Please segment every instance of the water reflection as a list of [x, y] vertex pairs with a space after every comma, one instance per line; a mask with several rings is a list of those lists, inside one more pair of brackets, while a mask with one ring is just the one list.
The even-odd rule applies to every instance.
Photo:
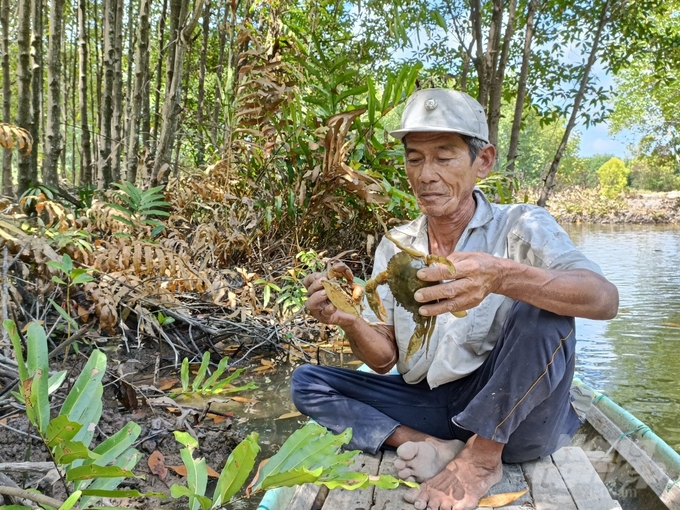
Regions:
[[647, 424], [676, 450], [680, 452], [680, 427], [678, 423], [680, 412], [680, 383], [676, 375], [680, 365], [680, 270], [680, 229], [674, 226], [598, 225], [566, 225], [565, 228], [577, 246], [590, 258], [599, 263], [607, 277], [618, 286], [620, 297], [620, 312], [616, 318], [608, 322], [577, 320], [577, 371], [586, 382], [599, 389]]

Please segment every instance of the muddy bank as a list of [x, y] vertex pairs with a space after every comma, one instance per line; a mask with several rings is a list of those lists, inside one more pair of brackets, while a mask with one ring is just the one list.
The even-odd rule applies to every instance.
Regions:
[[631, 192], [615, 198], [608, 198], [600, 195], [597, 190], [567, 190], [556, 194], [549, 200], [547, 208], [560, 223], [603, 223], [661, 224], [659, 223], [680, 224], [680, 191], [664, 192]]

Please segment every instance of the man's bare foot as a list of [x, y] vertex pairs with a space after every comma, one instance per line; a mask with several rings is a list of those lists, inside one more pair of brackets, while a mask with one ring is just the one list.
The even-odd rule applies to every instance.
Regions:
[[407, 501], [412, 503], [417, 510], [471, 510], [476, 508], [479, 501], [488, 491], [491, 487], [500, 481], [502, 477], [501, 453], [504, 445], [474, 435], [468, 442], [460, 453], [438, 474], [426, 482], [421, 484], [420, 489], [412, 489], [404, 497]]
[[422, 482], [433, 477], [444, 469], [464, 447], [465, 443], [458, 440], [441, 440], [433, 438], [428, 438], [423, 441], [407, 442], [401, 445], [397, 450], [398, 459], [393, 463], [398, 472], [398, 477], [404, 480]]

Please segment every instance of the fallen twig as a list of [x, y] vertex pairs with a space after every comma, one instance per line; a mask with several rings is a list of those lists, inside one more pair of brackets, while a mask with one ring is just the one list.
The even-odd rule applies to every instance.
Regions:
[[52, 507], [59, 508], [63, 505], [64, 502], [41, 494], [31, 492], [21, 489], [13, 487], [0, 486], [0, 494], [29, 500], [42, 505], [48, 505]]
[[7, 463], [0, 463], [0, 472], [37, 472], [44, 473], [48, 472], [55, 467], [54, 462], [11, 462]]

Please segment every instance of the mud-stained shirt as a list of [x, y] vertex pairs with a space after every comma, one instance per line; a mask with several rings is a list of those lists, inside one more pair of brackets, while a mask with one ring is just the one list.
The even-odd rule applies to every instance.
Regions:
[[[497, 294], [490, 294], [476, 307], [467, 311], [467, 317], [458, 318], [449, 313], [436, 316], [436, 324], [427, 354], [423, 346], [407, 362], [403, 361], [415, 326], [411, 313], [396, 304], [387, 284], [378, 288], [387, 313], [387, 324], [393, 325], [399, 350], [398, 370], [408, 383], [417, 383], [426, 378], [431, 388], [462, 378], [479, 368], [495, 345], [506, 317], [513, 303], [513, 299]], [[526, 204], [499, 205], [490, 203], [480, 190], [475, 189], [476, 211], [454, 249], [458, 252], [482, 252], [531, 266], [548, 269], [587, 269], [602, 275], [600, 267], [585, 257], [575, 246], [567, 234], [546, 210], [537, 206]], [[423, 253], [429, 253], [427, 218], [422, 215], [410, 223], [393, 229], [391, 233], [398, 241]], [[372, 277], [385, 270], [389, 260], [398, 250], [392, 242], [384, 237], [377, 246]], [[364, 318], [370, 323], [380, 322], [371, 310], [365, 305]]]

